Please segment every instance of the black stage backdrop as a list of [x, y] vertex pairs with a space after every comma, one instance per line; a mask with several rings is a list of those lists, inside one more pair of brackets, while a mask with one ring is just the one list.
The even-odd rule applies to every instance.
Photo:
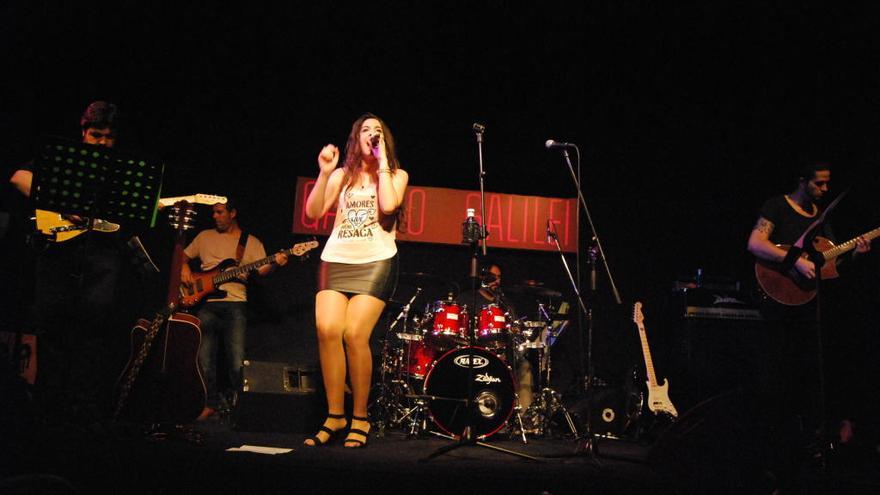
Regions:
[[[747, 7], [739, 2], [705, 2], [691, 6], [628, 2], [541, 3], [515, 7], [501, 1], [344, 4], [332, 2], [221, 6], [206, 2], [164, 8], [151, 3], [123, 1], [104, 8], [59, 2], [5, 2], [0, 9], [0, 37], [4, 70], [0, 117], [0, 163], [5, 177], [30, 157], [40, 134], [78, 135], [77, 119], [87, 102], [103, 98], [120, 104], [126, 120], [120, 147], [145, 151], [166, 161], [164, 196], [209, 192], [240, 197], [243, 223], [273, 251], [299, 240], [290, 233], [295, 177], [315, 175], [317, 151], [329, 141], [342, 146], [352, 121], [368, 110], [389, 122], [413, 185], [478, 189], [477, 149], [471, 123], [484, 123], [485, 190], [516, 194], [573, 197], [576, 191], [560, 152], [543, 147], [548, 138], [580, 144], [583, 190], [624, 304], [614, 305], [607, 276], [600, 272], [596, 307], [594, 362], [600, 375], [617, 376], [641, 359], [636, 335], [628, 320], [632, 301], [645, 300], [648, 328], [663, 342], [661, 311], [674, 280], [702, 269], [706, 277], [726, 277], [750, 287], [752, 261], [744, 246], [762, 199], [792, 189], [794, 169], [801, 157], [821, 157], [834, 163], [834, 193], [852, 188], [832, 218], [839, 238], [847, 239], [880, 225], [877, 191], [880, 66], [876, 47], [877, 9], [868, 3], [766, 2]], [[869, 407], [867, 391], [876, 389], [878, 263], [876, 254], [827, 292], [834, 308], [826, 314], [831, 392], [842, 410]], [[266, 359], [314, 359], [312, 294], [315, 258], [280, 271], [254, 289], [251, 353]], [[22, 201], [5, 185], [4, 212], [13, 212], [11, 227], [4, 237], [4, 327], [24, 329], [32, 253], [23, 246]], [[491, 249], [489, 254], [505, 263], [505, 283], [534, 279], [572, 296], [561, 260], [556, 254]], [[438, 273], [467, 285], [469, 248], [400, 243], [403, 271]], [[564, 336], [560, 373], [576, 380], [585, 331], [575, 328]], [[167, 226], [140, 233], [163, 269], [170, 245]], [[165, 287], [132, 282], [132, 313], [147, 309]]]

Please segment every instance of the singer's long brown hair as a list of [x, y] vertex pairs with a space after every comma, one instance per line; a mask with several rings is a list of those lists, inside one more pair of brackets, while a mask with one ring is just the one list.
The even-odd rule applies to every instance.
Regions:
[[[392, 175], [401, 168], [397, 155], [394, 137], [389, 127], [384, 120], [374, 114], [368, 112], [360, 116], [353, 124], [347, 140], [343, 167], [344, 173], [342, 184], [343, 190], [351, 184], [362, 166], [362, 156], [359, 138], [361, 128], [364, 122], [369, 119], [376, 119], [381, 126], [386, 148], [386, 155]], [[402, 202], [396, 214], [392, 216], [399, 222], [398, 230], [402, 229], [405, 221], [404, 204]], [[390, 231], [390, 226], [385, 225], [383, 221], [383, 226]]]
[[343, 188], [351, 184], [361, 167], [362, 159], [360, 144], [359, 140], [360, 130], [364, 122], [368, 119], [376, 119], [381, 125], [386, 147], [386, 154], [392, 174], [401, 167], [397, 156], [395, 144], [392, 132], [386, 123], [379, 117], [371, 113], [365, 113], [358, 118], [353, 124], [347, 141], [345, 153], [345, 158], [343, 166], [344, 171], [344, 175], [342, 183]]

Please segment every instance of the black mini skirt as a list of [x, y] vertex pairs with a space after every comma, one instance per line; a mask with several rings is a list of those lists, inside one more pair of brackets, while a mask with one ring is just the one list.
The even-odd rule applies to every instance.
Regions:
[[373, 296], [387, 302], [393, 295], [397, 285], [398, 277], [398, 257], [396, 253], [392, 258], [361, 264], [353, 264], [322, 261], [318, 272], [318, 291], [325, 290], [332, 290], [347, 294], [364, 294]]

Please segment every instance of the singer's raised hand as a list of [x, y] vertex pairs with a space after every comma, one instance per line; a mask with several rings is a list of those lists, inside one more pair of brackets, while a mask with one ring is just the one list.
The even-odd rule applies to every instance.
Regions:
[[318, 163], [321, 173], [328, 174], [332, 173], [335, 168], [337, 167], [339, 159], [339, 150], [334, 144], [329, 144], [324, 146], [318, 156]]

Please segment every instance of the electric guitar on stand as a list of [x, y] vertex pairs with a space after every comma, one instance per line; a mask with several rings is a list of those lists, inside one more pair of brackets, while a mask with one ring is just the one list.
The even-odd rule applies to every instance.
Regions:
[[645, 363], [647, 379], [646, 385], [647, 385], [648, 398], [647, 402], [649, 410], [656, 415], [666, 415], [672, 418], [677, 418], [678, 414], [668, 395], [669, 382], [664, 378], [662, 385], [658, 384], [654, 369], [644, 324], [644, 317], [642, 311], [642, 303], [637, 301], [634, 305], [633, 316], [633, 321], [637, 325]]
[[172, 206], [182, 201], [191, 204], [199, 204], [211, 206], [215, 204], [224, 204], [227, 202], [227, 198], [223, 196], [208, 194], [198, 193], [192, 195], [173, 197], [160, 198], [158, 201], [159, 208], [163, 208]]

